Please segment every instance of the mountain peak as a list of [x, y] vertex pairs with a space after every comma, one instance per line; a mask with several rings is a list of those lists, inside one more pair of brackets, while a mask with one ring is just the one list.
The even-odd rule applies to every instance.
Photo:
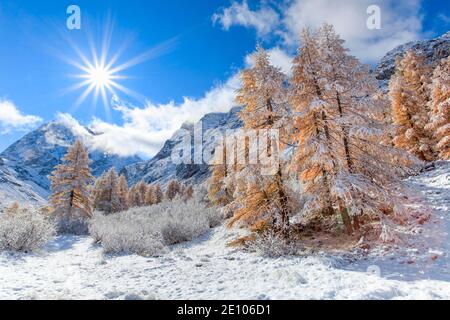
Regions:
[[213, 131], [218, 130], [224, 132], [229, 129], [236, 129], [241, 127], [242, 123], [238, 116], [241, 107], [234, 107], [228, 112], [218, 113], [220, 112], [205, 114], [200, 121], [195, 124], [184, 124], [180, 130], [175, 133], [171, 139], [167, 140], [162, 149], [151, 160], [130, 165], [124, 168], [123, 172], [126, 176], [130, 184], [134, 184], [141, 180], [150, 183], [156, 182], [165, 183], [173, 178], [184, 182], [195, 183], [200, 183], [204, 181], [208, 178], [210, 173], [208, 164], [174, 164], [171, 158], [172, 152], [181, 146], [183, 142], [181, 129], [188, 131], [192, 136], [194, 133], [193, 127], [202, 125], [203, 131], [203, 149], [212, 149], [211, 144], [218, 142], [210, 139]]
[[381, 87], [385, 90], [387, 90], [387, 86], [390, 79], [395, 72], [395, 63], [397, 58], [403, 56], [407, 51], [411, 49], [424, 55], [427, 59], [428, 63], [433, 64], [438, 62], [443, 58], [450, 56], [450, 30], [444, 34], [431, 40], [423, 40], [410, 42], [399, 46], [396, 48], [388, 52], [381, 60], [375, 71], [376, 77], [381, 83]]
[[[78, 139], [82, 140], [88, 147], [88, 149], [95, 134], [87, 128], [80, 125], [76, 122], [71, 122], [70, 119], [59, 118], [55, 120], [45, 124], [30, 132], [10, 146], [1, 154], [3, 169], [1, 173], [0, 181], [3, 175], [2, 185], [0, 189], [9, 189], [19, 181], [23, 184], [22, 190], [26, 190], [28, 194], [37, 194], [42, 198], [47, 198], [50, 188], [50, 182], [48, 178], [56, 165], [60, 164], [69, 147]], [[94, 176], [99, 176], [114, 166], [118, 172], [126, 166], [143, 160], [138, 157], [123, 157], [98, 150], [89, 150], [89, 155], [92, 162], [91, 167]], [[17, 198], [22, 199], [27, 196], [20, 194]]]

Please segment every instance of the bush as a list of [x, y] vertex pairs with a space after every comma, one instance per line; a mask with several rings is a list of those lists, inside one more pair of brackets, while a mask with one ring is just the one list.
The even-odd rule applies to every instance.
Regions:
[[166, 205], [156, 217], [156, 223], [161, 231], [165, 244], [168, 245], [189, 241], [205, 233], [210, 227], [208, 215], [210, 211], [195, 201], [184, 202], [177, 200], [164, 204]]
[[59, 234], [82, 235], [89, 235], [89, 223], [87, 219], [83, 218], [72, 218], [62, 217], [58, 217], [54, 219], [56, 226], [58, 235]]
[[150, 256], [159, 254], [164, 251], [164, 244], [160, 233], [152, 226], [144, 215], [139, 213], [143, 208], [137, 208], [124, 212], [106, 216], [98, 212], [95, 213], [93, 218], [90, 223], [89, 230], [91, 235], [97, 243], [101, 243], [105, 253], [134, 253], [146, 256]]
[[166, 246], [191, 240], [207, 232], [210, 227], [216, 226], [219, 220], [217, 210], [213, 208], [206, 208], [204, 204], [200, 204], [194, 198], [186, 202], [180, 199], [172, 201], [160, 203], [149, 207], [133, 208], [127, 211], [106, 216], [96, 212], [91, 222], [89, 228], [90, 233], [96, 242], [101, 243], [106, 253], [134, 253], [146, 256], [157, 255], [165, 251]]
[[45, 244], [55, 236], [56, 231], [54, 223], [47, 217], [32, 209], [18, 209], [13, 213], [0, 215], [0, 251], [8, 251], [31, 252], [41, 248]]
[[269, 257], [273, 258], [292, 255], [297, 255], [300, 251], [300, 247], [297, 241], [284, 238], [277, 233], [273, 231], [269, 230], [264, 232], [260, 234], [257, 234], [255, 240], [248, 244], [248, 249], [256, 252], [261, 255], [265, 257]]

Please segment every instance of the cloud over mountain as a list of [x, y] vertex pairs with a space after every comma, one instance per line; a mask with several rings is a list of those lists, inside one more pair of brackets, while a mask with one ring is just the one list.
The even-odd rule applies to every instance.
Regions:
[[43, 121], [40, 117], [32, 115], [27, 115], [23, 114], [15, 104], [11, 101], [0, 98], [0, 134], [4, 134], [13, 131], [23, 131], [29, 129], [34, 126]]

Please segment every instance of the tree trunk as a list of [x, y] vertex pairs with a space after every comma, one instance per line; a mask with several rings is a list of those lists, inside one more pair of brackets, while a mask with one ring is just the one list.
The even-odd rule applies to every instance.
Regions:
[[278, 188], [278, 193], [280, 204], [280, 212], [281, 220], [278, 224], [280, 225], [281, 229], [281, 233], [283, 237], [287, 238], [288, 234], [289, 226], [289, 215], [290, 211], [289, 209], [288, 198], [284, 190], [283, 184], [282, 181], [282, 175], [281, 166], [280, 164], [276, 179]]
[[348, 213], [348, 210], [345, 208], [341, 206], [340, 207], [340, 212], [345, 228], [348, 235], [352, 235], [353, 233], [353, 229], [351, 219]]
[[[347, 165], [350, 173], [352, 173], [353, 169], [353, 162], [350, 153], [348, 138], [348, 133], [344, 126], [341, 125], [341, 129], [343, 134], [343, 141], [346, 157]], [[340, 118], [344, 117], [343, 116], [343, 112], [341, 100], [339, 93], [337, 91], [336, 96]]]
[[353, 219], [353, 226], [355, 231], [361, 230], [360, 229], [360, 225], [361, 227], [360, 221], [358, 216], [355, 216]]

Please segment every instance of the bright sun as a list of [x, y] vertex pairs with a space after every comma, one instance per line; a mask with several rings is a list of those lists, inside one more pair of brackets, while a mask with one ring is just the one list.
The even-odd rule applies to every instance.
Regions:
[[109, 21], [105, 28], [105, 34], [101, 42], [101, 50], [97, 51], [97, 46], [90, 40], [90, 50], [91, 56], [85, 55], [71, 40], [67, 40], [78, 55], [77, 59], [62, 56], [63, 60], [76, 67], [81, 73], [72, 75], [80, 81], [62, 92], [69, 92], [83, 90], [74, 104], [74, 108], [77, 108], [92, 94], [94, 108], [97, 106], [98, 97], [102, 99], [105, 110], [109, 115], [110, 101], [110, 97], [118, 97], [119, 92], [123, 93], [136, 99], [141, 101], [146, 98], [118, 82], [129, 78], [121, 73], [124, 71], [145, 61], [152, 59], [169, 51], [176, 44], [176, 39], [170, 39], [151, 48], [147, 51], [119, 64], [117, 63], [121, 54], [125, 51], [125, 45], [120, 48], [114, 54], [110, 55], [109, 52], [112, 35], [112, 26]]
[[106, 88], [110, 87], [112, 82], [113, 76], [110, 70], [104, 66], [100, 66], [90, 69], [87, 75], [89, 82], [94, 85], [99, 89]]

